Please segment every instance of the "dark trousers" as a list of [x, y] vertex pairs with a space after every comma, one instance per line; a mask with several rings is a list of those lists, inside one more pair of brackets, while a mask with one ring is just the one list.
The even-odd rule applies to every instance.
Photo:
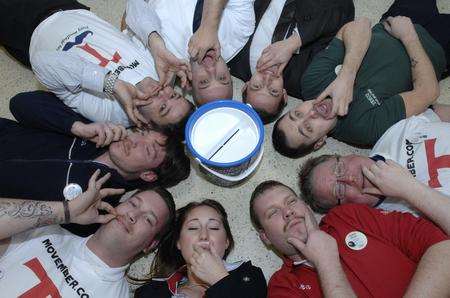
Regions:
[[29, 49], [32, 33], [39, 24], [53, 13], [60, 10], [83, 9], [90, 9], [74, 0], [0, 0], [0, 46], [4, 47], [8, 53], [24, 65], [30, 68]]
[[450, 14], [443, 14], [439, 13], [436, 3], [436, 0], [396, 0], [385, 14], [382, 15], [382, 20], [390, 16], [406, 16], [411, 18], [412, 22], [423, 26], [430, 34], [443, 48], [446, 54], [447, 64], [447, 76], [450, 69]]

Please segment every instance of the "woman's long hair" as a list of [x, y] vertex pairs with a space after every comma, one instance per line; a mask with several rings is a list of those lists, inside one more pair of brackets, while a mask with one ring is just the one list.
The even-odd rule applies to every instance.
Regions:
[[228, 220], [226, 211], [220, 203], [214, 200], [206, 199], [200, 202], [192, 202], [177, 210], [174, 226], [164, 239], [161, 244], [152, 262], [150, 272], [150, 277], [165, 278], [169, 276], [186, 263], [180, 251], [177, 247], [177, 243], [180, 237], [180, 233], [187, 216], [191, 210], [201, 206], [207, 206], [215, 210], [221, 217], [222, 221], [229, 243], [229, 245], [224, 254], [224, 260], [234, 247], [234, 242]]

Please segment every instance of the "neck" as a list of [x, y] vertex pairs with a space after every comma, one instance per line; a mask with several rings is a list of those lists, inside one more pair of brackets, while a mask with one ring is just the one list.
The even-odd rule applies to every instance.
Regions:
[[299, 254], [294, 254], [296, 255], [287, 256], [288, 258], [294, 262], [299, 262], [305, 260], [305, 257], [303, 255]]
[[107, 166], [112, 169], [116, 170], [125, 180], [132, 180], [137, 178], [135, 174], [127, 173], [129, 172], [124, 171], [115, 164], [111, 159], [109, 153], [109, 151], [106, 151], [106, 152], [94, 159], [94, 161], [101, 163]]
[[194, 285], [198, 285], [205, 289], [209, 286], [200, 279], [193, 273], [191, 271], [188, 264], [187, 275], [188, 278], [189, 284]]
[[101, 240], [97, 233], [89, 239], [86, 245], [89, 249], [107, 265], [112, 268], [121, 267], [129, 264], [132, 259], [132, 257], [127, 256], [119, 246], [115, 245], [104, 245]]

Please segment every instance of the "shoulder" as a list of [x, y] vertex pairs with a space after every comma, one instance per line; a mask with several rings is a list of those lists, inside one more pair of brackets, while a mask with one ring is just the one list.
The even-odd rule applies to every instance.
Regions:
[[171, 297], [171, 294], [166, 281], [164, 280], [152, 279], [151, 281], [136, 289], [134, 297], [136, 298], [143, 297], [141, 298], [148, 297]]

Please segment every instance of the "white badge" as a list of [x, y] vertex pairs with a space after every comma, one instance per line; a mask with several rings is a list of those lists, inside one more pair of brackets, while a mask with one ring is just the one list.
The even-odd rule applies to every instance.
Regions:
[[64, 187], [63, 194], [64, 198], [69, 201], [75, 198], [82, 193], [82, 189], [80, 185], [74, 183], [70, 183]]
[[335, 69], [335, 73], [337, 76], [342, 68], [342, 64], [340, 64], [336, 66]]
[[361, 250], [365, 248], [368, 242], [366, 235], [361, 232], [357, 231], [353, 231], [348, 234], [347, 235], [345, 239], [346, 244], [350, 249], [355, 250]]

